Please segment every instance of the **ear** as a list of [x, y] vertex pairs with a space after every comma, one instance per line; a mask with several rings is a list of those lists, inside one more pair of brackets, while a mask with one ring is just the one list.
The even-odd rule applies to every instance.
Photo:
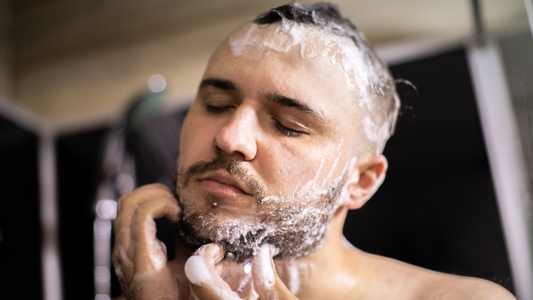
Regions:
[[357, 162], [351, 175], [348, 181], [347, 187], [349, 195], [349, 199], [345, 206], [349, 209], [360, 209], [371, 197], [379, 187], [384, 180], [386, 171], [388, 167], [388, 163], [386, 159], [383, 155], [369, 155], [364, 157], [363, 157]]

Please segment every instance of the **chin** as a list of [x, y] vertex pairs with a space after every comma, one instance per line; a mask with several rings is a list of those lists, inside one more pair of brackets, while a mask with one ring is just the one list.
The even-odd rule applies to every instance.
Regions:
[[211, 193], [196, 192], [185, 189], [178, 189], [182, 210], [181, 219], [177, 226], [178, 233], [188, 247], [195, 249], [209, 243], [217, 243], [223, 247], [228, 257], [235, 257], [236, 262], [241, 263], [251, 259], [262, 245], [269, 244], [278, 248], [278, 254], [273, 258], [280, 260], [306, 256], [320, 248], [324, 243], [326, 233], [334, 213], [339, 206], [340, 193], [347, 178], [347, 172], [337, 178], [319, 186], [315, 183], [297, 193], [290, 196], [263, 196], [255, 198], [248, 197], [242, 198], [223, 198]]
[[223, 247], [228, 257], [234, 257], [237, 263], [241, 263], [251, 259], [261, 246], [265, 244], [273, 245], [278, 248], [278, 253], [273, 259], [288, 259], [305, 256], [320, 248], [323, 244], [326, 232], [333, 214], [333, 208], [329, 209], [322, 207], [300, 207], [293, 206], [289, 208], [285, 207], [274, 211], [258, 213], [255, 218], [241, 218], [232, 214], [228, 215], [222, 208], [213, 207], [200, 211], [184, 207], [181, 220], [177, 227], [178, 233], [188, 247], [196, 249], [205, 244], [212, 243], [218, 243]]

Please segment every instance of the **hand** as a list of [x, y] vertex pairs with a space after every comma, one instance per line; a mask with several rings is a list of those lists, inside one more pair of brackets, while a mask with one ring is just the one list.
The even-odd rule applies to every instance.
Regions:
[[115, 245], [112, 256], [112, 261], [123, 291], [127, 299], [178, 299], [179, 295], [178, 284], [167, 261], [166, 246], [156, 238], [156, 225], [154, 220], [164, 216], [174, 223], [178, 222], [181, 211], [173, 194], [167, 187], [161, 184], [154, 184], [142, 187], [121, 197], [118, 202], [118, 214], [114, 221], [115, 237]]
[[[224, 257], [224, 251], [218, 244], [212, 243], [201, 247], [187, 261], [185, 265], [185, 273], [190, 282], [192, 297], [201, 300], [237, 300], [241, 299], [237, 293], [231, 290], [229, 286], [221, 277], [221, 273], [223, 269], [220, 264]], [[255, 291], [262, 300], [298, 300], [287, 288], [277, 274], [272, 258], [276, 254], [275, 247], [268, 245], [263, 245], [254, 258], [252, 264], [252, 269], [253, 287]]]

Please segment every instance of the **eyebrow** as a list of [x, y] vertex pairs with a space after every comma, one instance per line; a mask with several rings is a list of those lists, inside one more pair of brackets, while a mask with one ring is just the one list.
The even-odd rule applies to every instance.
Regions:
[[203, 80], [200, 84], [200, 88], [208, 86], [210, 86], [224, 90], [233, 91], [237, 91], [237, 89], [236, 85], [232, 82], [228, 80], [221, 79], [215, 78], [210, 78]]
[[[324, 123], [324, 118], [318, 113], [306, 104], [299, 101], [276, 93], [268, 93], [263, 96], [269, 101], [276, 104], [287, 107], [294, 108], [300, 111], [317, 119], [322, 123]], [[236, 84], [229, 80], [217, 78], [208, 78], [203, 80], [200, 84], [200, 88], [210, 86], [224, 90], [231, 91], [238, 91]]]
[[323, 123], [324, 121], [323, 117], [318, 113], [306, 104], [294, 99], [274, 93], [268, 93], [263, 96], [269, 101], [282, 106], [294, 108], [304, 113], [316, 118]]

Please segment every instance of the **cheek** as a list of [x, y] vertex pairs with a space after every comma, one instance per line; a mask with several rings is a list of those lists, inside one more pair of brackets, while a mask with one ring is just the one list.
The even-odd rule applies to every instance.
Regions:
[[270, 145], [264, 155], [265, 162], [263, 174], [269, 174], [269, 176], [263, 176], [270, 190], [268, 194], [280, 196], [288, 196], [296, 193], [311, 180], [321, 180], [326, 177], [337, 155], [333, 155], [335, 151], [334, 147], [321, 145], [320, 147], [314, 147], [298, 145], [293, 145], [290, 143], [278, 143]]
[[214, 149], [212, 145], [215, 132], [213, 126], [208, 126], [212, 123], [195, 116], [193, 111], [190, 112], [194, 114], [188, 116], [184, 123], [181, 135], [179, 155], [180, 155], [180, 167], [186, 167], [200, 160], [207, 160], [215, 155]]

